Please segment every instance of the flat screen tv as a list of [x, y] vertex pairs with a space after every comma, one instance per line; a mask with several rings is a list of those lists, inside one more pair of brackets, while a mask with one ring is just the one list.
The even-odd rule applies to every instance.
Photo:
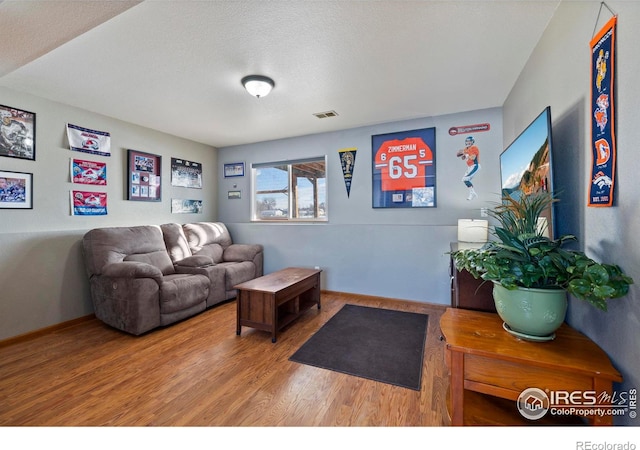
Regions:
[[[550, 107], [546, 107], [500, 155], [500, 166], [502, 195], [507, 194], [517, 199], [523, 194], [529, 194], [543, 190], [547, 190], [553, 193], [552, 146], [552, 138], [551, 115]], [[539, 221], [539, 227], [551, 238], [555, 237], [554, 210], [553, 206], [543, 213], [544, 220]]]

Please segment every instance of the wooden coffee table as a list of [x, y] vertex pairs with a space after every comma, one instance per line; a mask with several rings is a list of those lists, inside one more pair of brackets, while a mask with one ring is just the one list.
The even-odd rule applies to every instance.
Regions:
[[297, 318], [304, 312], [315, 305], [320, 309], [320, 269], [295, 268], [287, 268], [234, 286], [238, 290], [237, 301], [237, 335], [241, 335], [241, 327], [245, 326], [271, 332], [272, 342], [275, 344], [279, 330]]

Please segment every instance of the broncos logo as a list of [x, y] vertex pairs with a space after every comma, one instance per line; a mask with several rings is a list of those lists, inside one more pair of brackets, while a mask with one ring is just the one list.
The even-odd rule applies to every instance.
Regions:
[[594, 176], [592, 183], [596, 185], [601, 189], [605, 186], [611, 186], [612, 182], [611, 178], [606, 175], [601, 171], [598, 171]]
[[595, 154], [596, 158], [596, 164], [600, 166], [604, 165], [610, 160], [611, 156], [611, 149], [606, 139], [600, 139], [594, 143], [594, 148], [596, 152]]

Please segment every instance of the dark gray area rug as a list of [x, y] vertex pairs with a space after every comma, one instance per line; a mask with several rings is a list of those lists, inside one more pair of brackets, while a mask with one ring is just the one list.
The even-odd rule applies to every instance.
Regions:
[[346, 304], [289, 358], [292, 361], [348, 374], [420, 391], [424, 351], [428, 319], [428, 315], [415, 313]]

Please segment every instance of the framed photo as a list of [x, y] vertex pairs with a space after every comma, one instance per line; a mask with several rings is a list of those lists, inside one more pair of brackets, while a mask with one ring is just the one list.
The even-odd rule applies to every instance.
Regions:
[[0, 156], [12, 157], [31, 160], [35, 160], [35, 129], [36, 114], [34, 113], [2, 105], [0, 105]]
[[161, 201], [161, 156], [129, 149], [128, 152], [128, 189], [127, 200], [138, 201]]
[[436, 155], [435, 128], [427, 128], [372, 136], [372, 169], [373, 193], [372, 204], [373, 208], [413, 208], [436, 207]]
[[234, 163], [224, 164], [224, 178], [233, 177], [240, 177], [244, 176], [245, 172], [245, 166], [243, 161], [238, 163]]
[[0, 208], [5, 209], [33, 209], [33, 174], [29, 173], [15, 172], [0, 170]]
[[203, 200], [177, 199], [172, 199], [171, 208], [171, 212], [174, 214], [183, 214], [188, 213], [201, 214], [203, 209]]
[[171, 185], [179, 187], [195, 188], [202, 189], [202, 164], [197, 162], [189, 161], [171, 157]]
[[228, 191], [228, 198], [229, 200], [236, 199], [241, 199], [242, 195], [242, 191], [240, 190], [231, 190], [233, 191]]

